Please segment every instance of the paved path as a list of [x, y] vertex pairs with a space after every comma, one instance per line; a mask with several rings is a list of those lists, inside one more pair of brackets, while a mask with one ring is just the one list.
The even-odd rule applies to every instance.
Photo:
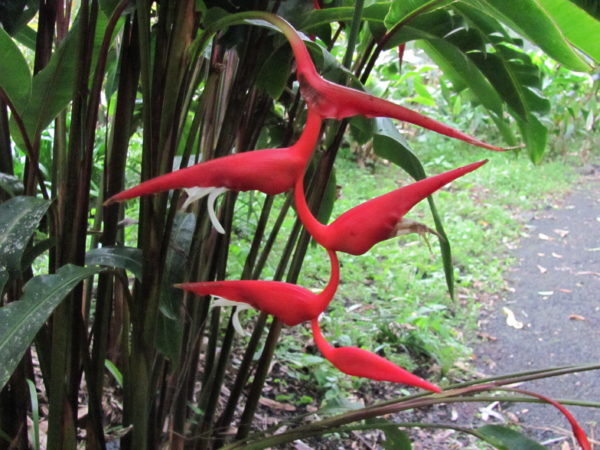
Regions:
[[[489, 316], [483, 320], [482, 332], [496, 339], [481, 344], [476, 351], [479, 369], [489, 375], [517, 372], [532, 369], [584, 363], [600, 363], [600, 165], [588, 168], [571, 193], [562, 201], [559, 208], [551, 208], [536, 212], [526, 227], [527, 234], [514, 254], [521, 262], [507, 278], [512, 291], [495, 303]], [[546, 394], [554, 398], [569, 398], [600, 402], [600, 370], [523, 384], [522, 388]], [[550, 440], [562, 434], [555, 428], [569, 429], [567, 422], [554, 408], [544, 405], [519, 404], [504, 409], [516, 415], [524, 428], [538, 439]], [[600, 440], [600, 409], [568, 407], [586, 431], [595, 426], [595, 437]], [[507, 325], [507, 313], [513, 311], [515, 319], [524, 326], [520, 329]], [[556, 444], [551, 448], [561, 448]]]

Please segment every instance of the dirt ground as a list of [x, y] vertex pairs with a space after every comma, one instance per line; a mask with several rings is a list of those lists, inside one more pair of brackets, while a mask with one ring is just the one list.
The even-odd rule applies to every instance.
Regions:
[[[600, 164], [586, 166], [580, 179], [566, 197], [531, 214], [526, 226], [526, 234], [513, 254], [520, 261], [507, 276], [509, 288], [489, 306], [481, 321], [481, 335], [486, 338], [476, 349], [478, 369], [487, 375], [498, 375], [540, 368], [600, 362]], [[563, 416], [551, 406], [543, 405], [521, 404], [512, 406], [497, 405], [493, 410], [491, 419], [497, 423], [502, 419], [517, 418], [526, 432], [546, 443], [551, 448], [571, 448], [566, 445], [569, 426]], [[538, 392], [556, 399], [572, 399], [600, 402], [600, 371], [592, 371], [556, 378], [525, 383], [521, 388]], [[570, 405], [569, 409], [591, 437], [600, 438], [600, 409], [576, 407]]]

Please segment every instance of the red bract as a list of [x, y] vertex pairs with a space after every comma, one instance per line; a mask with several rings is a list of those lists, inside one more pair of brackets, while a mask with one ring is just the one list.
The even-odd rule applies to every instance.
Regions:
[[319, 244], [328, 249], [358, 255], [365, 253], [376, 244], [402, 233], [403, 217], [413, 206], [430, 195], [443, 186], [459, 177], [476, 169], [488, 161], [484, 160], [469, 165], [427, 178], [395, 190], [389, 193], [373, 199], [351, 209], [340, 216], [330, 225], [323, 225], [314, 218], [307, 205], [304, 194], [303, 179], [299, 177], [295, 186], [295, 201], [298, 214], [305, 227], [311, 235]]
[[113, 196], [106, 201], [105, 205], [145, 195], [156, 193], [172, 189], [178, 189], [196, 187], [220, 187], [238, 191], [256, 190], [272, 195], [288, 191], [292, 188], [297, 177], [301, 176], [318, 140], [322, 121], [318, 114], [309, 110], [305, 127], [297, 142], [289, 148], [259, 150], [235, 154], [207, 161], [153, 178]]
[[285, 282], [252, 280], [181, 283], [174, 286], [194, 293], [199, 296], [212, 295], [238, 302], [246, 303], [259, 310], [272, 315], [287, 325], [292, 326], [315, 318], [325, 310], [336, 292], [339, 281], [339, 264], [335, 252], [328, 251], [331, 264], [331, 275], [328, 284], [321, 293], [316, 294], [302, 287]]
[[411, 373], [380, 356], [356, 347], [333, 347], [322, 336], [318, 322], [316, 318], [311, 321], [311, 325], [314, 339], [319, 349], [326, 359], [330, 361], [337, 369], [349, 375], [367, 378], [380, 381], [387, 381], [409, 385], [432, 391], [437, 393], [442, 392], [440, 388]]
[[297, 70], [297, 76], [303, 97], [309, 106], [318, 112], [322, 118], [341, 119], [358, 115], [369, 117], [387, 117], [411, 123], [447, 136], [461, 140], [473, 145], [496, 151], [502, 151], [506, 149], [486, 143], [472, 136], [466, 134], [442, 123], [409, 109], [358, 90], [337, 84], [324, 79], [318, 73], [303, 41], [297, 32], [290, 24], [279, 18], [272, 22], [281, 29], [289, 41], [296, 60]]

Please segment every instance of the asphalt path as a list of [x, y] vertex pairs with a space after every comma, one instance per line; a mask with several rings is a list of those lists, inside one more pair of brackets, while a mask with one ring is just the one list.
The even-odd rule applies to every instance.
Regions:
[[[525, 235], [519, 246], [513, 253], [519, 262], [507, 276], [509, 290], [499, 296], [481, 322], [481, 334], [485, 338], [476, 350], [478, 369], [488, 375], [506, 374], [534, 369], [579, 364], [600, 363], [600, 164], [587, 167], [570, 193], [556, 204], [535, 212], [525, 226]], [[569, 425], [561, 414], [551, 406], [526, 404], [510, 405], [499, 404], [490, 409], [489, 421], [517, 420], [526, 433], [547, 443], [550, 448], [566, 448]], [[538, 392], [556, 399], [573, 399], [600, 402], [600, 370], [525, 383], [520, 388]], [[568, 408], [587, 432], [600, 439], [600, 409], [575, 407]]]

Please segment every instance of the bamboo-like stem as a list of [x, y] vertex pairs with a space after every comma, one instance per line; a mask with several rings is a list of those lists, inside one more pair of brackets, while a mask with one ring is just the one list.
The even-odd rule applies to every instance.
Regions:
[[354, 54], [354, 51], [358, 37], [359, 32], [362, 25], [362, 15], [364, 4], [364, 0], [357, 0], [354, 5], [354, 9], [352, 21], [350, 31], [348, 35], [347, 42], [346, 50], [342, 64], [345, 67], [349, 69], [351, 66]]

